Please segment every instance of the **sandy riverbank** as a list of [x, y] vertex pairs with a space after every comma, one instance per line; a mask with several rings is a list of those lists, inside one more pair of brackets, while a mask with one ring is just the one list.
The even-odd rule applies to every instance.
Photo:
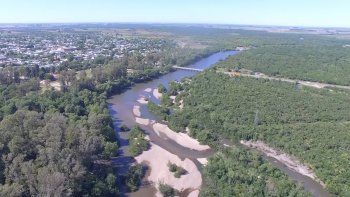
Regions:
[[199, 190], [195, 190], [191, 192], [188, 196], [189, 197], [198, 197], [200, 192]]
[[133, 111], [134, 116], [139, 117], [141, 116], [140, 107], [140, 106], [135, 105], [134, 104]]
[[168, 138], [185, 147], [188, 148], [195, 150], [201, 151], [210, 149], [211, 148], [207, 145], [201, 145], [199, 141], [195, 139], [190, 137], [188, 134], [182, 133], [177, 133], [169, 128], [167, 125], [159, 123], [155, 123], [153, 126], [153, 130], [160, 136], [162, 135], [166, 135]]
[[162, 93], [159, 92], [157, 88], [153, 90], [153, 96], [157, 99], [159, 100], [162, 96]]
[[268, 156], [273, 158], [281, 162], [287, 166], [289, 168], [305, 176], [309, 177], [314, 180], [318, 182], [324, 187], [325, 187], [325, 185], [322, 181], [318, 179], [313, 171], [307, 166], [301, 163], [298, 159], [293, 157], [293, 156], [287, 154], [276, 150], [261, 141], [245, 141], [241, 140], [240, 143], [244, 145], [258, 150], [262, 152]]
[[[170, 129], [167, 125], [159, 123], [155, 123], [155, 121], [150, 121], [152, 120], [148, 119], [141, 118], [141, 115], [140, 106], [136, 105], [134, 105], [133, 109], [133, 113], [135, 117], [135, 121], [139, 124], [146, 125], [153, 124], [153, 129], [158, 136], [164, 136], [164, 135], [168, 138], [185, 147], [188, 148], [195, 150], [201, 151], [210, 149], [211, 148], [207, 145], [201, 145], [198, 140], [197, 140], [193, 138], [188, 135], [189, 131], [188, 127], [187, 130], [186, 128], [187, 133], [178, 133]], [[142, 99], [142, 97], [138, 99], [138, 100]]]
[[[166, 150], [151, 142], [150, 143], [150, 149], [135, 158], [138, 163], [146, 162], [150, 168], [150, 173], [146, 180], [150, 181], [157, 189], [160, 181], [180, 191], [191, 190], [189, 196], [195, 197], [199, 196], [199, 192], [202, 182], [201, 174], [194, 162], [187, 158], [181, 160], [177, 155], [173, 154]], [[187, 134], [183, 133], [177, 133], [171, 130], [167, 125], [158, 123], [153, 120], [142, 118], [140, 109], [141, 105], [134, 105], [133, 112], [136, 123], [143, 125], [150, 125], [156, 134], [163, 137], [165, 136], [169, 139], [184, 147], [200, 151], [210, 149], [210, 147], [206, 145], [202, 145], [196, 140], [192, 138]], [[173, 173], [169, 171], [168, 164], [169, 162], [173, 163], [184, 168], [188, 173], [179, 178], [175, 178]], [[140, 104], [143, 105], [147, 104], [147, 100], [142, 96], [136, 101]], [[153, 94], [158, 100], [161, 96], [157, 89], [153, 89]], [[201, 158], [197, 160], [204, 165], [208, 162], [206, 158]], [[161, 195], [158, 189], [156, 196], [161, 196]]]
[[[183, 109], [184, 105], [184, 101], [182, 100], [180, 100], [179, 103], [180, 104], [179, 107], [181, 109]], [[176, 96], [170, 96], [170, 100], [171, 98], [174, 104], [176, 103], [175, 99], [176, 101]]]
[[184, 108], [184, 101], [182, 100], [180, 100], [180, 103], [179, 108], [182, 109]]
[[135, 119], [136, 123], [147, 126], [148, 125], [152, 122], [148, 119], [138, 118], [140, 117], [135, 117]]
[[146, 88], [144, 91], [149, 93], [153, 91], [152, 90], [151, 88]]
[[208, 163], [208, 159], [206, 158], [197, 158], [198, 162], [202, 164], [204, 166], [206, 166]]
[[[197, 191], [201, 188], [202, 180], [201, 174], [194, 163], [188, 159], [181, 160], [178, 156], [173, 154], [158, 146], [150, 142], [151, 146], [148, 151], [145, 151], [140, 155], [135, 158], [138, 163], [147, 162], [152, 170], [151, 170], [150, 174], [147, 179], [150, 181], [158, 188], [158, 183], [161, 182], [167, 184], [180, 191], [190, 188], [194, 189]], [[187, 172], [187, 174], [183, 175], [179, 178], [175, 178], [173, 173], [169, 171], [168, 162], [174, 163], [179, 166], [183, 167]], [[191, 196], [198, 196], [199, 192], [191, 192]], [[162, 196], [158, 190], [156, 196]]]
[[148, 99], [147, 101], [145, 97], [142, 97], [138, 99], [137, 102], [141, 104], [148, 104]]

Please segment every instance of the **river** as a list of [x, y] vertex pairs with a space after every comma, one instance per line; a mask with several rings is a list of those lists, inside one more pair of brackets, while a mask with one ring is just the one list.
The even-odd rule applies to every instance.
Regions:
[[[129, 127], [136, 125], [135, 118], [133, 111], [133, 107], [137, 104], [137, 100], [142, 96], [148, 98], [155, 103], [160, 102], [153, 96], [152, 92], [145, 92], [146, 89], [155, 89], [160, 83], [167, 87], [169, 82], [174, 80], [179, 81], [185, 77], [191, 77], [197, 74], [199, 72], [184, 70], [177, 70], [177, 71], [167, 74], [157, 79], [144, 83], [137, 84], [121, 94], [114, 96], [108, 100], [110, 113], [113, 118], [116, 129], [123, 124]], [[190, 158], [200, 169], [200, 164], [194, 159], [199, 158], [207, 157], [213, 154], [213, 150], [198, 151], [184, 147], [172, 140], [158, 136], [151, 126], [146, 126], [141, 126], [149, 137], [151, 142], [180, 157], [181, 158]], [[265, 157], [270, 163], [284, 172], [292, 179], [303, 185], [305, 189], [315, 196], [329, 196], [328, 192], [324, 190], [319, 183], [290, 169], [281, 162], [265, 156]], [[119, 173], [123, 174], [134, 161], [133, 157], [130, 157], [127, 151], [128, 141], [128, 132], [121, 132], [117, 129], [117, 134], [120, 143], [120, 147], [118, 151], [118, 157], [114, 160], [114, 164], [117, 166]], [[225, 59], [229, 56], [237, 54], [237, 51], [228, 51], [224, 52], [219, 52], [205, 58], [189, 66], [190, 68], [204, 69], [209, 68], [221, 60]], [[142, 196], [153, 196], [156, 189], [149, 184], [144, 184], [140, 190], [134, 193], [125, 194], [125, 196], [131, 196], [135, 197]], [[142, 105], [140, 109], [143, 118], [154, 120], [158, 120], [148, 110], [146, 105]], [[124, 188], [121, 188], [121, 192], [125, 193]]]

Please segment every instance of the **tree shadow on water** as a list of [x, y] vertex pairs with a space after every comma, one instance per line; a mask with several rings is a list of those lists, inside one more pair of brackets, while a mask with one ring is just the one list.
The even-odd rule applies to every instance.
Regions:
[[117, 179], [117, 183], [119, 188], [119, 192], [120, 192], [119, 196], [126, 196], [127, 190], [124, 182], [124, 178], [126, 175], [131, 165], [132, 166], [135, 162], [135, 161], [134, 157], [128, 155], [127, 152], [127, 148], [129, 144], [128, 135], [129, 131], [126, 131], [122, 132], [120, 128], [123, 122], [121, 120], [117, 119], [118, 115], [117, 111], [113, 109], [111, 104], [108, 105], [110, 115], [113, 119], [113, 124], [118, 142], [119, 147], [118, 151], [118, 155], [112, 159], [112, 165], [116, 167], [118, 174]]

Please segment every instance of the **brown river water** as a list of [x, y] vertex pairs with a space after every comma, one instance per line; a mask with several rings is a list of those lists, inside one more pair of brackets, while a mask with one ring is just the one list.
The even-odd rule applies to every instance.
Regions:
[[[122, 124], [128, 126], [129, 128], [137, 124], [133, 112], [133, 106], [140, 104], [136, 101], [142, 96], [148, 98], [152, 101], [158, 103], [159, 101], [153, 96], [152, 92], [145, 92], [144, 89], [155, 89], [160, 83], [167, 87], [169, 82], [174, 80], [179, 81], [186, 77], [191, 77], [197, 74], [199, 72], [184, 70], [177, 70], [161, 77], [145, 83], [141, 83], [137, 84], [121, 94], [115, 95], [108, 100], [110, 113], [113, 118], [116, 129]], [[157, 135], [151, 126], [138, 125], [149, 135], [150, 141], [164, 149], [182, 158], [188, 158], [195, 162], [198, 168], [201, 169], [201, 165], [195, 158], [202, 158], [211, 156], [214, 152], [213, 150], [198, 151], [184, 147], [172, 140]], [[282, 163], [272, 158], [265, 156], [264, 158], [270, 162], [274, 166], [286, 173], [290, 178], [296, 181], [314, 196], [330, 196], [328, 192], [317, 182], [290, 169]], [[119, 173], [124, 174], [130, 165], [136, 161], [127, 153], [128, 139], [128, 132], [120, 132], [118, 128], [116, 130], [120, 146], [118, 153], [118, 157], [114, 159], [114, 163], [117, 167]], [[225, 59], [229, 56], [237, 54], [237, 51], [228, 51], [224, 52], [219, 52], [205, 58], [189, 66], [192, 68], [205, 69], [210, 67], [220, 61]], [[150, 184], [144, 184], [137, 192], [131, 193], [126, 193], [124, 187], [120, 188], [122, 196], [143, 197], [154, 196], [156, 189]], [[157, 120], [155, 116], [149, 112], [146, 105], [141, 105], [141, 117], [146, 119]], [[118, 180], [120, 185], [120, 180]]]

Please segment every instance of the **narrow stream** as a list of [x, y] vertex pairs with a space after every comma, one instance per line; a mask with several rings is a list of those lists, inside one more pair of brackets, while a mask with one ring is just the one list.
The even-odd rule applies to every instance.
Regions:
[[[112, 98], [108, 100], [110, 113], [113, 117], [116, 128], [122, 124], [126, 125], [130, 128], [136, 124], [133, 109], [134, 105], [138, 105], [137, 99], [141, 96], [148, 98], [152, 101], [157, 102], [157, 99], [153, 97], [152, 92], [146, 92], [145, 89], [155, 89], [159, 84], [163, 84], [166, 87], [168, 87], [168, 83], [175, 80], [179, 81], [185, 77], [192, 77], [198, 73], [194, 71], [182, 70], [177, 70], [177, 71], [170, 73], [146, 83], [137, 84], [130, 89], [121, 94], [113, 96]], [[140, 125], [146, 132], [149, 136], [151, 141], [162, 148], [182, 158], [188, 158], [194, 160], [198, 158], [208, 157], [214, 153], [213, 150], [199, 151], [194, 150], [184, 147], [172, 140], [160, 137], [154, 132], [152, 126], [144, 126]], [[315, 181], [294, 171], [289, 169], [282, 163], [269, 157], [265, 157], [270, 163], [284, 172], [292, 179], [303, 185], [305, 189], [315, 196], [329, 196], [328, 192], [323, 189], [321, 185]], [[119, 156], [113, 161], [121, 174], [125, 173], [130, 165], [134, 162], [134, 159], [128, 155], [127, 151], [128, 141], [128, 132], [119, 132], [117, 129], [118, 138], [120, 142]], [[224, 52], [219, 52], [214, 54], [195, 63], [188, 67], [202, 69], [209, 68], [221, 60], [225, 59], [229, 56], [237, 54], [237, 51], [228, 51]], [[142, 196], [153, 196], [155, 192], [155, 188], [150, 185], [142, 186], [140, 190], [134, 193], [125, 194], [125, 196], [131, 196], [135, 197]], [[146, 119], [157, 120], [147, 109], [147, 105], [141, 105], [141, 117]], [[122, 190], [121, 192], [126, 192]]]

